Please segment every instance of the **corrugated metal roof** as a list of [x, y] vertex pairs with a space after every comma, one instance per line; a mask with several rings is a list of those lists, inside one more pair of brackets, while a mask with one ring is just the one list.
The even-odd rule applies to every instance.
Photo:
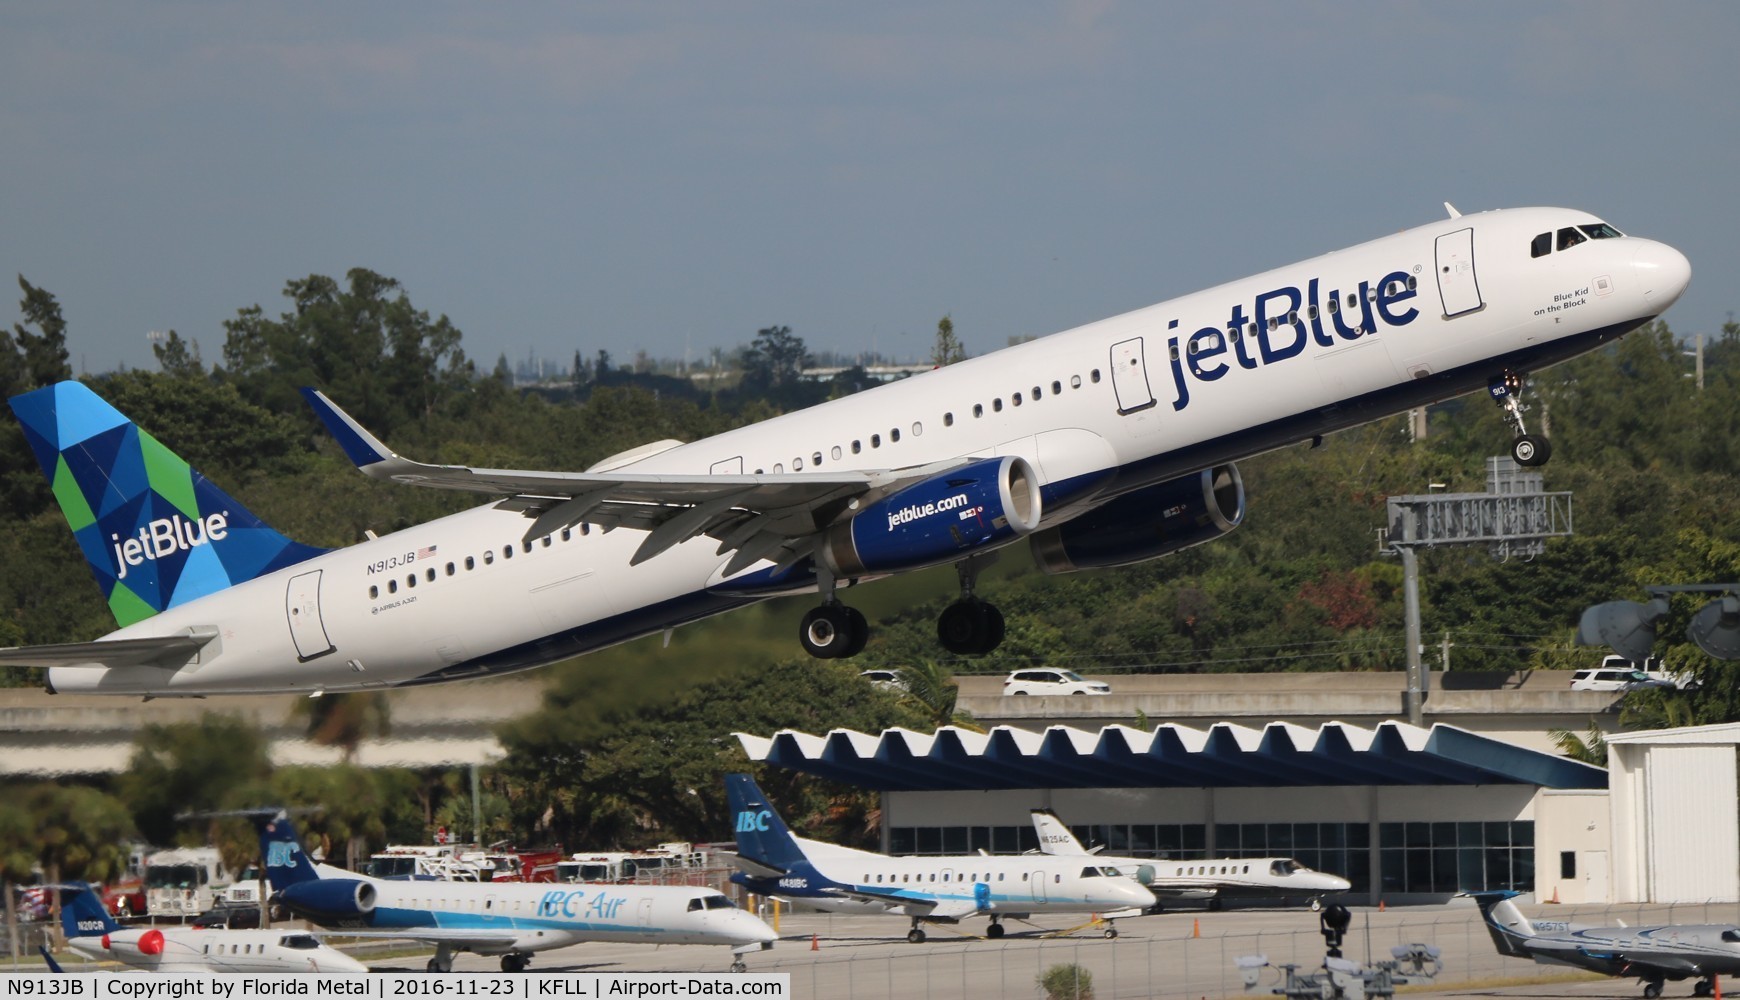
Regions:
[[1607, 788], [1607, 772], [1601, 768], [1507, 743], [1449, 725], [1424, 728], [1390, 721], [1368, 728], [1333, 721], [1313, 730], [1277, 721], [1259, 729], [1220, 722], [1203, 730], [1164, 723], [1149, 731], [1114, 724], [1095, 732], [1057, 725], [1040, 732], [999, 725], [984, 734], [947, 726], [931, 734], [893, 728], [878, 735], [839, 728], [821, 736], [787, 729], [768, 736], [735, 733], [750, 759], [862, 787], [884, 791], [1139, 787], [1256, 787], [1521, 784], [1564, 789]]

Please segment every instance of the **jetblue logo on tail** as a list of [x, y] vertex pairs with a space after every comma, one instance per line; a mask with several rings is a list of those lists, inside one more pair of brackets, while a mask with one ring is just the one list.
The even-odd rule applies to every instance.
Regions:
[[138, 566], [148, 560], [154, 561], [178, 551], [187, 551], [197, 546], [225, 539], [228, 532], [228, 519], [226, 510], [188, 521], [177, 515], [153, 520], [139, 529], [138, 536], [121, 541], [118, 533], [110, 536], [116, 558], [117, 578], [125, 580], [129, 566]]
[[739, 812], [736, 825], [736, 833], [766, 832], [770, 830], [771, 811], [765, 810], [747, 810]]

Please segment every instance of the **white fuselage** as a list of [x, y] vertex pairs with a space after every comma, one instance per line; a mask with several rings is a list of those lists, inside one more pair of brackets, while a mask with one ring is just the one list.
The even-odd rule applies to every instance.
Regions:
[[[99, 961], [114, 960], [136, 970], [169, 973], [361, 973], [369, 971], [362, 963], [316, 940], [306, 932], [283, 930], [237, 930], [170, 927], [166, 928], [126, 928], [101, 937], [69, 937], [68, 945], [81, 954]], [[157, 937], [144, 951], [138, 945], [150, 934]]]
[[[1019, 455], [1036, 470], [1045, 496], [1043, 525], [1062, 523], [1118, 494], [1483, 387], [1507, 371], [1528, 372], [1586, 351], [1661, 313], [1683, 289], [1689, 270], [1672, 248], [1632, 237], [1604, 239], [1538, 258], [1529, 256], [1532, 237], [1594, 218], [1562, 209], [1519, 209], [1450, 218], [654, 454], [628, 467], [649, 475], [904, 469], [971, 456]], [[160, 613], [108, 637], [158, 636], [214, 626], [221, 636], [180, 667], [56, 668], [49, 673], [53, 690], [166, 695], [340, 691], [467, 677], [534, 667], [693, 621], [769, 596], [765, 592], [732, 589], [716, 539], [696, 536], [636, 566], [629, 563], [646, 532], [574, 529], [524, 545], [524, 515], [487, 505], [335, 551]]]
[[[1093, 859], [1060, 859], [1041, 855], [999, 856], [972, 855], [891, 857], [795, 837], [814, 872], [794, 872], [781, 879], [758, 880], [754, 888], [785, 899], [798, 900], [822, 910], [841, 912], [908, 914], [936, 906], [938, 912], [969, 908], [983, 914], [1098, 913], [1153, 907], [1154, 895], [1130, 879], [1108, 872]], [[854, 899], [840, 894], [841, 890], [864, 894]]]
[[[403, 931], [410, 937], [421, 931], [478, 932], [479, 940], [465, 948], [483, 954], [529, 953], [585, 942], [722, 945], [738, 947], [776, 941], [777, 935], [757, 917], [728, 904], [727, 898], [714, 890], [683, 886], [528, 883], [474, 883], [433, 880], [402, 881], [370, 880], [377, 894], [373, 911], [355, 923], [374, 931]], [[326, 876], [356, 878], [355, 874], [328, 870]]]

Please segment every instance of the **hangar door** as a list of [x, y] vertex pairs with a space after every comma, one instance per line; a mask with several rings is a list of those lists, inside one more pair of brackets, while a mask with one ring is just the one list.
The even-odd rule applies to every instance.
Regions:
[[1436, 238], [1436, 260], [1438, 281], [1445, 317], [1449, 318], [1481, 309], [1483, 304], [1475, 272], [1473, 246], [1473, 228], [1467, 228]]

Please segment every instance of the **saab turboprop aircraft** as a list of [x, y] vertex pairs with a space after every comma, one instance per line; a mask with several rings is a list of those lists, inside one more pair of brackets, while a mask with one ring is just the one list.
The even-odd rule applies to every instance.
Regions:
[[729, 811], [734, 818], [737, 853], [731, 860], [742, 870], [731, 879], [758, 894], [803, 902], [823, 911], [905, 915], [910, 919], [909, 942], [920, 943], [926, 939], [922, 921], [955, 923], [967, 917], [988, 916], [987, 938], [1002, 938], [1004, 918], [1024, 920], [1037, 913], [1097, 914], [1104, 918], [1106, 938], [1116, 938], [1115, 918], [1138, 915], [1155, 904], [1154, 894], [1110, 868], [1076, 858], [1054, 858], [1041, 855], [1001, 856], [975, 855], [891, 857], [794, 836], [750, 776], [733, 773], [726, 777]]
[[135, 971], [171, 973], [368, 973], [365, 964], [326, 945], [309, 932], [289, 930], [239, 930], [186, 927], [123, 927], [113, 920], [90, 885], [71, 882], [63, 887], [61, 922], [69, 946], [83, 956], [100, 961], [116, 961]]
[[1056, 814], [1049, 810], [1035, 808], [1031, 813], [1042, 854], [1063, 857], [1090, 857], [1145, 885], [1163, 905], [1166, 899], [1207, 900], [1211, 909], [1218, 909], [1221, 900], [1234, 897], [1243, 898], [1299, 897], [1308, 899], [1312, 910], [1319, 910], [1323, 896], [1348, 891], [1351, 882], [1331, 874], [1315, 871], [1290, 858], [1236, 858], [1173, 860], [1104, 855], [1097, 849], [1085, 848]]
[[1003, 548], [1025, 540], [1047, 574], [1134, 564], [1218, 538], [1242, 522], [1246, 502], [1236, 460], [1483, 388], [1505, 408], [1517, 432], [1511, 451], [1526, 466], [1548, 459], [1547, 439], [1526, 432], [1519, 392], [1526, 374], [1597, 348], [1655, 318], [1681, 295], [1691, 277], [1687, 258], [1665, 244], [1625, 235], [1585, 211], [1529, 207], [1449, 218], [687, 444], [665, 440], [608, 458], [583, 472], [541, 472], [426, 464], [398, 456], [316, 390], [305, 393], [348, 456], [365, 474], [392, 482], [495, 496], [486, 505], [329, 552], [298, 544], [269, 527], [76, 381], [15, 396], [11, 404], [121, 628], [97, 641], [0, 650], [0, 665], [46, 667], [49, 691], [167, 696], [356, 690], [475, 677], [541, 666], [786, 593], [818, 593], [798, 640], [815, 657], [855, 656], [869, 638], [865, 616], [840, 600], [841, 589], [877, 577], [948, 563], [958, 567], [961, 595], [938, 619], [940, 645], [958, 655], [986, 654], [1002, 641], [1003, 615], [974, 594], [977, 574]]
[[585, 942], [725, 945], [733, 949], [732, 971], [745, 971], [744, 953], [771, 947], [778, 933], [716, 890], [691, 886], [467, 882], [425, 879], [384, 881], [311, 861], [303, 851], [292, 823], [284, 810], [246, 812], [256, 826], [274, 900], [296, 915], [330, 929], [333, 934], [425, 941], [438, 948], [426, 967], [431, 972], [450, 972], [456, 951], [500, 956], [503, 972], [523, 972], [533, 953]]
[[1635, 977], [1643, 982], [1643, 997], [1654, 1000], [1662, 995], [1664, 981], [1697, 978], [1692, 995], [1706, 998], [1715, 992], [1715, 976], [1740, 974], [1740, 927], [1733, 925], [1689, 925], [1599, 927], [1561, 922], [1533, 921], [1522, 915], [1512, 900], [1519, 893], [1508, 891], [1466, 893], [1476, 900], [1487, 928], [1500, 954], [1531, 959], [1540, 964], [1572, 966], [1616, 977]]

